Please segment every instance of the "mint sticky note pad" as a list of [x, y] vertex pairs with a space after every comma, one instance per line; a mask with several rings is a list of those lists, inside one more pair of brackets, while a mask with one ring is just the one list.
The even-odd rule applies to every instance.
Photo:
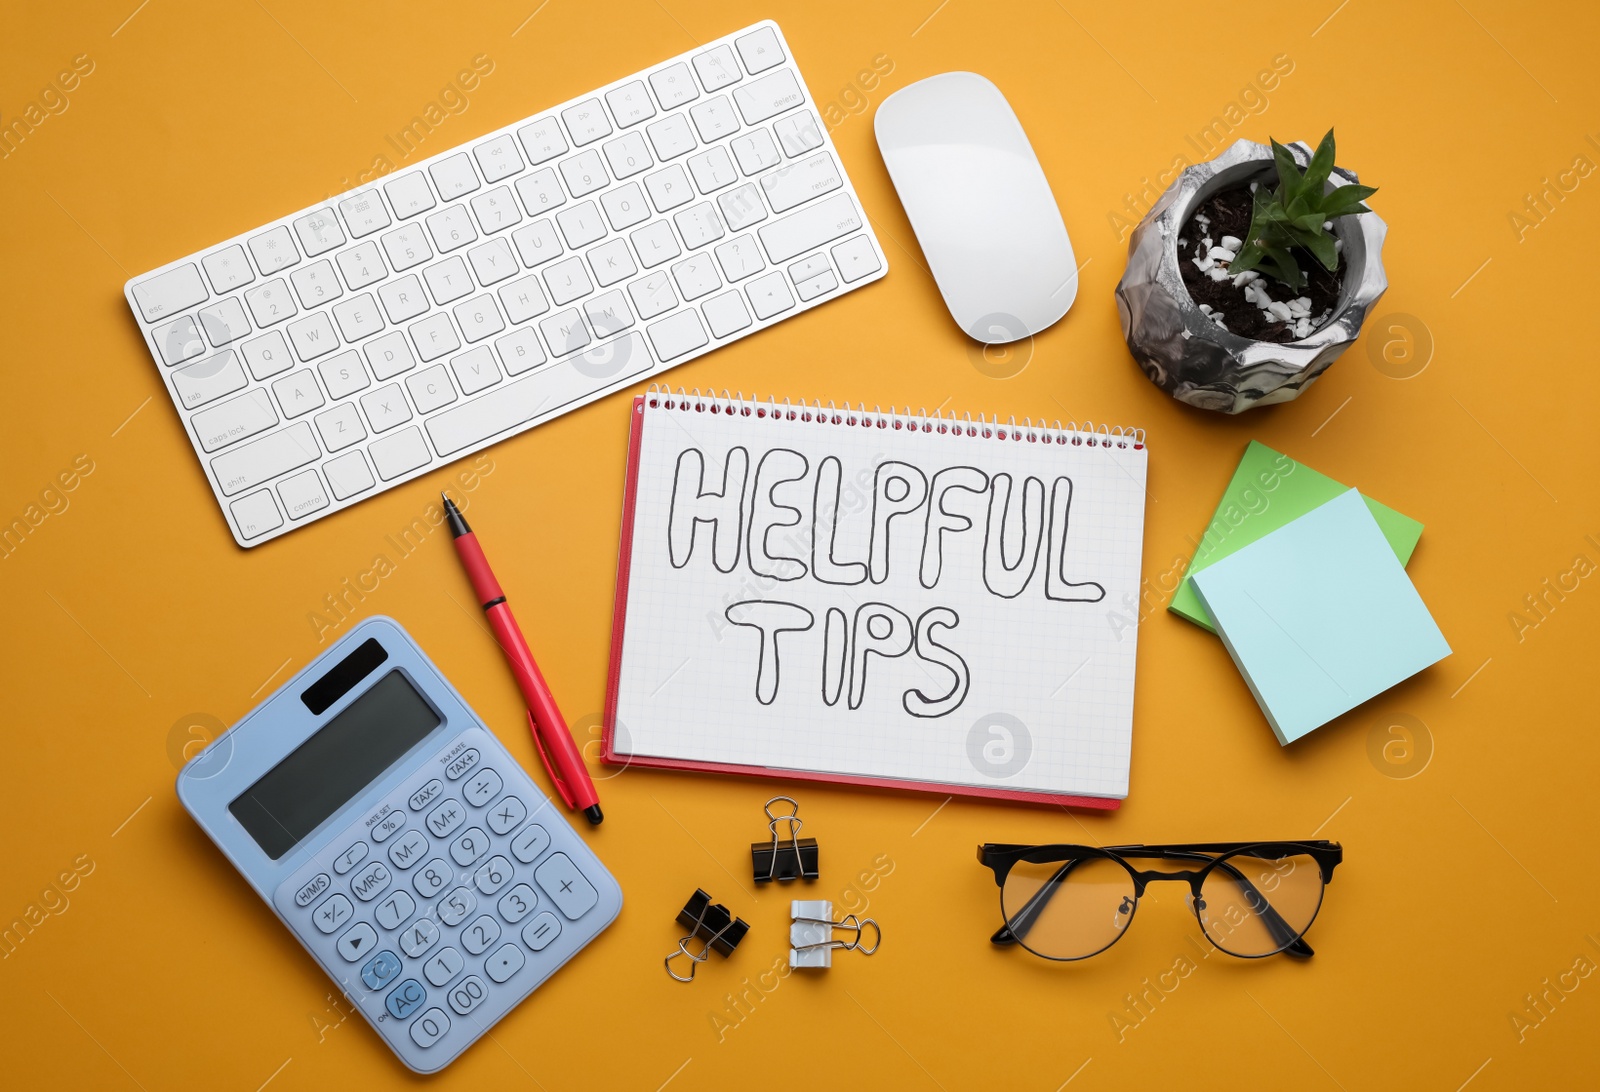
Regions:
[[1282, 744], [1287, 744], [1447, 656], [1451, 651], [1359, 492], [1353, 488], [1193, 575], [1195, 585], [1227, 648]]

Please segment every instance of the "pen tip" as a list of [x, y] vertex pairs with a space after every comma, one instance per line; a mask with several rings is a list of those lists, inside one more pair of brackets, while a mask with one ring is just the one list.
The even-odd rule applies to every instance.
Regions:
[[601, 809], [598, 804], [589, 807], [584, 810], [584, 815], [592, 825], [599, 826], [603, 820], [603, 815]]

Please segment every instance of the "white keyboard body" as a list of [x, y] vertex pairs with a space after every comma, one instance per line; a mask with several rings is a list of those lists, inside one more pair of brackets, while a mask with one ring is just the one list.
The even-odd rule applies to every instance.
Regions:
[[888, 265], [778, 27], [769, 21], [754, 26], [129, 281], [124, 291], [237, 543], [255, 546], [822, 303], [883, 276]]

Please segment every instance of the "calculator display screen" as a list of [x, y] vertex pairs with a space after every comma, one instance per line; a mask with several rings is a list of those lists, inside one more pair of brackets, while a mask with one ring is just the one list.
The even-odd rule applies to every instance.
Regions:
[[393, 670], [327, 723], [228, 806], [234, 816], [270, 858], [278, 860], [343, 805], [352, 799], [440, 724], [442, 720], [401, 673]]

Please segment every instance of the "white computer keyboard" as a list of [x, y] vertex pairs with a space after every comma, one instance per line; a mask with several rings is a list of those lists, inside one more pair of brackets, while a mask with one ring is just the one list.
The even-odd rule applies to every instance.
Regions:
[[129, 281], [124, 290], [234, 536], [241, 546], [255, 546], [623, 387], [627, 387], [883, 276], [888, 265], [778, 27], [769, 20], [332, 199], [302, 210]]

